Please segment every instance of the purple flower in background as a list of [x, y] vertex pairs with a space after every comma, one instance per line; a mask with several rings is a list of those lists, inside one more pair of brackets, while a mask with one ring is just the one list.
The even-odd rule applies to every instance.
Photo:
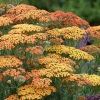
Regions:
[[89, 37], [88, 32], [87, 34], [86, 32], [85, 37], [86, 38], [79, 40], [78, 46], [77, 44], [77, 48], [80, 48], [85, 46], [90, 45], [93, 43], [93, 39]]
[[87, 96], [86, 99], [87, 100], [100, 100], [100, 94], [96, 95]]

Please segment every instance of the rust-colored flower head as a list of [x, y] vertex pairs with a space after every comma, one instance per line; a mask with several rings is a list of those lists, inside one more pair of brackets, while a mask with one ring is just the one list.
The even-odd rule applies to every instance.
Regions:
[[12, 21], [14, 21], [15, 15], [11, 14], [8, 14], [6, 13], [1, 16], [4, 17], [8, 18]]
[[58, 10], [56, 11], [51, 13], [51, 17], [52, 16], [56, 17], [61, 20], [66, 17], [66, 13], [62, 11]]
[[83, 20], [79, 17], [73, 13], [72, 12], [68, 12], [66, 13], [67, 17], [63, 20], [63, 24], [69, 26], [81, 26], [82, 27], [83, 26], [90, 27], [89, 23], [87, 21]]
[[31, 72], [27, 72], [25, 76], [26, 80], [32, 79], [36, 79], [40, 78], [38, 79], [42, 78], [42, 73], [41, 75], [40, 71], [35, 69], [36, 70], [31, 70]]
[[30, 47], [26, 48], [25, 52], [31, 52], [29, 53], [39, 55], [43, 54], [43, 47], [41, 46], [33, 46], [35, 47]]
[[25, 69], [21, 68], [15, 68], [17, 69], [13, 68], [10, 68], [8, 69], [2, 73], [4, 75], [2, 76], [7, 76], [8, 75], [14, 77], [18, 77], [16, 76], [22, 75], [26, 73]]
[[92, 26], [94, 27], [90, 27], [85, 31], [92, 37], [98, 39], [100, 39], [100, 26]]
[[99, 48], [95, 45], [90, 45], [80, 48], [80, 50], [87, 52], [90, 54], [96, 55], [100, 54], [100, 48]]
[[49, 87], [52, 81], [51, 79], [47, 78], [36, 78], [38, 79], [33, 79], [31, 84], [35, 86], [34, 87], [38, 88], [42, 88]]
[[49, 41], [50, 43], [56, 45], [60, 45], [64, 42], [63, 39], [59, 38], [51, 38]]

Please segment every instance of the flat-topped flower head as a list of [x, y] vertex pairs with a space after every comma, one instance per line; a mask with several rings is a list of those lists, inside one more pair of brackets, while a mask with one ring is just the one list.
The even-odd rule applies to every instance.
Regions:
[[26, 80], [33, 79], [38, 79], [42, 78], [42, 73], [41, 75], [40, 71], [35, 69], [36, 70], [31, 70], [31, 72], [27, 72], [25, 76]]
[[4, 14], [0, 17], [4, 17], [9, 18], [13, 23], [14, 21], [15, 15], [13, 14], [8, 14], [6, 13]]
[[38, 79], [33, 79], [31, 84], [35, 85], [33, 86], [37, 88], [42, 88], [49, 87], [52, 81], [51, 79], [47, 78], [36, 78]]
[[70, 57], [75, 59], [78, 60], [83, 59], [84, 60], [88, 60], [89, 61], [94, 60], [94, 57], [86, 52], [83, 51], [75, 48], [73, 47], [66, 47], [69, 48], [69, 52], [68, 52]]
[[11, 18], [3, 17], [1, 15], [0, 20], [0, 26], [7, 26], [13, 24], [13, 22], [9, 19]]
[[19, 95], [21, 100], [23, 100], [28, 99], [28, 100], [32, 99], [33, 100], [38, 99], [42, 99], [43, 96], [49, 95], [53, 92], [56, 92], [56, 88], [53, 86], [46, 87], [42, 88], [36, 88], [34, 85], [30, 84], [32, 85], [29, 84], [27, 85], [25, 85], [19, 88], [18, 91], [18, 95]]
[[[36, 32], [40, 32], [44, 30], [43, 27], [37, 25], [29, 24], [19, 24], [15, 25], [11, 28], [16, 29], [21, 29], [19, 32], [22, 30], [25, 32], [33, 32], [31, 31]], [[15, 33], [11, 30], [12, 31], [8, 33]], [[18, 32], [18, 31], [17, 30], [17, 32]]]
[[65, 41], [61, 38], [50, 38], [49, 41], [51, 44], [58, 45], [60, 45]]
[[51, 58], [47, 56], [48, 57], [43, 57], [39, 59], [38, 58], [38, 63], [43, 65], [47, 65], [51, 63], [56, 63], [60, 61], [55, 58]]
[[83, 77], [87, 79], [91, 82], [92, 86], [100, 86], [100, 76], [99, 75], [91, 74], [92, 75], [85, 74], [81, 74]]
[[56, 53], [59, 54], [64, 54], [62, 53], [66, 54], [67, 53], [69, 49], [65, 47], [67, 46], [64, 45], [52, 45], [54, 46], [47, 47], [45, 51], [50, 52]]
[[90, 27], [89, 23], [86, 21], [82, 19], [78, 16], [71, 12], [67, 12], [66, 15], [68, 17], [64, 18], [63, 23], [64, 25], [71, 26], [77, 26], [81, 27], [85, 26], [86, 27]]
[[13, 56], [0, 56], [0, 68], [9, 67], [17, 67], [21, 65], [22, 65], [22, 61], [21, 61], [15, 57]]
[[71, 65], [63, 63], [51, 63], [47, 65], [46, 64], [46, 68], [43, 68], [39, 70], [41, 74], [45, 76], [50, 78], [51, 77], [59, 77], [57, 78], [61, 77], [65, 77], [70, 75], [70, 73], [74, 72], [74, 70]]
[[38, 21], [39, 18], [41, 18], [41, 16], [48, 15], [50, 13], [45, 10], [31, 10], [29, 11], [25, 12], [27, 13], [17, 15], [15, 18], [15, 21], [13, 22], [22, 22], [24, 19], [26, 22], [30, 22], [30, 18], [32, 22], [33, 19], [34, 20]]
[[26, 48], [25, 52], [28, 52], [32, 54], [43, 54], [43, 47], [41, 46], [33, 46], [35, 47], [30, 47]]
[[63, 38], [68, 39], [78, 40], [79, 39], [84, 38], [84, 34], [86, 34], [86, 31], [85, 30], [75, 26], [71, 26], [73, 27], [67, 27], [59, 29], [61, 30], [61, 36], [63, 36]]
[[94, 27], [90, 27], [85, 31], [92, 37], [98, 39], [100, 39], [100, 26], [92, 26]]
[[87, 52], [90, 54], [96, 55], [100, 54], [100, 48], [99, 48], [95, 45], [90, 45], [80, 48], [80, 50]]
[[10, 34], [6, 34], [8, 35], [4, 35], [0, 37], [0, 50], [6, 49], [10, 50], [14, 48], [16, 44], [22, 43], [26, 43], [27, 39], [26, 35], [22, 34], [12, 34], [14, 35]]
[[91, 85], [92, 84], [90, 80], [89, 80], [84, 77], [83, 78], [81, 74], [70, 74], [70, 76], [66, 77], [64, 80], [67, 82], [76, 82], [78, 86], [89, 85]]
[[23, 13], [24, 13], [30, 10], [36, 10], [37, 8], [36, 7], [24, 4], [21, 4], [12, 8], [7, 11], [8, 14], [13, 14], [17, 15]]
[[50, 37], [51, 39], [51, 37], [54, 38], [58, 38], [56, 37], [60, 36], [60, 32], [58, 28], [57, 28], [50, 30], [46, 31], [46, 32], [49, 38]]
[[21, 68], [15, 68], [17, 69], [13, 68], [10, 68], [8, 69], [2, 73], [4, 75], [2, 76], [7, 76], [8, 75], [13, 77], [21, 75], [26, 73], [25, 69]]

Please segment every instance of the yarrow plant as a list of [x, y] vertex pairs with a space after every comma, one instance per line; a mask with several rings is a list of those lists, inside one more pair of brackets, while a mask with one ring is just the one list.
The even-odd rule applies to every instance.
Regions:
[[[88, 22], [82, 19], [73, 13], [71, 12], [66, 12], [60, 11], [50, 12], [36, 8], [36, 7], [24, 4], [18, 4], [17, 6], [13, 6], [0, 16], [0, 100], [93, 100], [99, 100], [100, 96], [100, 47], [99, 40], [100, 26], [90, 26]], [[80, 41], [85, 39], [87, 43], [87, 34], [89, 39], [94, 39], [94, 44], [86, 45], [83, 41], [84, 47], [80, 44]], [[4, 9], [2, 5], [0, 10]], [[97, 44], [95, 44], [95, 41], [98, 41]], [[80, 47], [79, 49], [79, 45], [81, 45]]]

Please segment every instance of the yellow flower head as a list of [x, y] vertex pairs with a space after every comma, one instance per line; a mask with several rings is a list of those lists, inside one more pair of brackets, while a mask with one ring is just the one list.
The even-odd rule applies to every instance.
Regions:
[[100, 76], [94, 74], [90, 75], [86, 74], [82, 74], [83, 77], [89, 80], [92, 84], [92, 86], [98, 86], [96, 85], [100, 86]]
[[34, 85], [25, 85], [21, 87], [18, 89], [18, 94], [21, 98], [20, 97], [21, 100], [30, 99], [28, 100], [32, 99], [32, 100], [36, 99], [40, 99], [44, 96], [52, 94], [51, 93], [56, 91], [55, 87], [51, 86], [42, 88], [35, 88]]
[[60, 36], [60, 32], [58, 28], [57, 28], [50, 30], [46, 31], [46, 32], [49, 38], [50, 37], [51, 39], [51, 37], [56, 38], [59, 36]]
[[63, 63], [51, 63], [47, 65], [46, 64], [46, 68], [43, 68], [39, 70], [41, 73], [41, 74], [46, 76], [47, 77], [64, 77], [69, 76], [71, 72], [74, 72], [74, 70], [71, 65], [70, 65]]
[[[31, 31], [38, 32], [43, 31], [43, 27], [37, 25], [29, 24], [16, 24], [18, 25], [15, 25], [11, 28], [17, 29], [21, 29], [19, 32], [19, 34], [22, 29], [23, 31], [21, 32], [33, 32]], [[10, 33], [10, 32], [9, 31], [9, 33]]]
[[80, 27], [73, 26], [72, 27], [68, 27], [60, 29], [61, 33], [61, 36], [63, 36], [63, 38], [76, 40], [79, 39], [83, 38], [85, 36], [82, 34], [86, 34], [86, 31], [82, 29], [78, 28]]
[[58, 54], [62, 54], [65, 53], [65, 55], [68, 51], [68, 50], [65, 45], [52, 45], [54, 46], [47, 47], [46, 50], [48, 52], [54, 52]]
[[92, 55], [91, 55], [85, 52], [78, 49], [76, 49], [73, 47], [68, 47], [69, 49], [69, 55], [70, 57], [75, 59], [78, 60], [82, 59], [90, 61], [95, 59], [94, 58]]

